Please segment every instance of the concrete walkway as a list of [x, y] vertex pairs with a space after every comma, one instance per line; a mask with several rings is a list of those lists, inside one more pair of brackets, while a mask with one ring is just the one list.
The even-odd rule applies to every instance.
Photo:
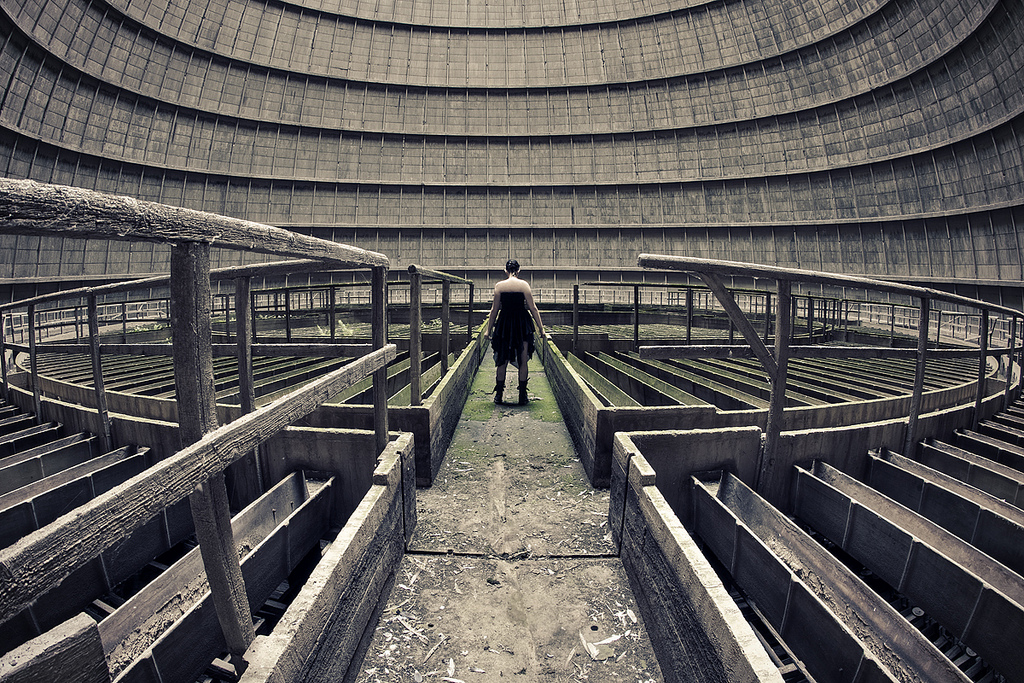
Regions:
[[[486, 359], [474, 382], [461, 419], [433, 487], [417, 490], [418, 525], [357, 678], [358, 683], [425, 681], [513, 681], [517, 683], [572, 681], [658, 683], [663, 679], [607, 527], [608, 491], [590, 488], [537, 358], [531, 363], [530, 406], [495, 406], [492, 401], [493, 369]], [[514, 381], [507, 397], [517, 398]]]

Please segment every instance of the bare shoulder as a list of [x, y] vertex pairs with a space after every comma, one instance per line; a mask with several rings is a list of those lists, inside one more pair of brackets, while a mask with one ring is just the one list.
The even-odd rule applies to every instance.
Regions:
[[521, 292], [525, 294], [530, 294], [531, 290], [528, 283], [519, 279], [508, 279], [498, 282], [495, 286], [495, 293], [510, 292]]

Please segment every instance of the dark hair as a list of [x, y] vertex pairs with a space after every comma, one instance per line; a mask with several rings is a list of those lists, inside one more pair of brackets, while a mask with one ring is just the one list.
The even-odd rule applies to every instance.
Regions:
[[519, 271], [520, 265], [517, 260], [511, 259], [507, 261], [505, 266], [505, 270], [510, 273], [515, 273]]

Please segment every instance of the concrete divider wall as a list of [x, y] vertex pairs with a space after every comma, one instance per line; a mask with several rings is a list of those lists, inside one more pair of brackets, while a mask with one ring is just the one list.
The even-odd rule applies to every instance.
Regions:
[[339, 681], [344, 679], [367, 629], [372, 622], [379, 599], [393, 581], [410, 529], [404, 529], [403, 489], [412, 488], [412, 470], [405, 462], [413, 460], [413, 436], [404, 434], [389, 444], [373, 473], [371, 487], [270, 635], [257, 637], [244, 656], [249, 665], [241, 683], [282, 683], [294, 681]]
[[[388, 406], [388, 425], [390, 431], [409, 432], [415, 436], [416, 466], [416, 485], [430, 486], [440, 466], [457, 424], [484, 351], [481, 326], [474, 341], [468, 345], [450, 367], [434, 391], [418, 406]], [[323, 428], [350, 429], [373, 429], [373, 408], [369, 405], [324, 405], [301, 421], [304, 426]]]
[[543, 343], [544, 349], [542, 360], [547, 378], [552, 389], [565, 424], [576, 446], [581, 462], [592, 485], [597, 486], [610, 480], [610, 466], [600, 460], [597, 444], [598, 412], [602, 409], [602, 405], [580, 376], [570, 367], [556, 345], [546, 338]]
[[690, 478], [693, 473], [715, 470], [727, 470], [752, 487], [755, 483], [762, 430], [755, 426], [723, 429], [654, 431], [619, 433], [615, 438], [611, 485], [610, 524], [614, 539], [620, 528], [622, 512], [626, 495], [626, 484], [631, 458], [641, 455], [657, 474], [657, 483], [662, 496], [684, 524], [690, 524], [692, 517], [691, 495], [692, 489]]
[[269, 482], [279, 482], [295, 470], [334, 474], [333, 494], [332, 525], [340, 527], [356, 508], [371, 485], [373, 472], [376, 464], [375, 458], [370, 456], [375, 444], [373, 430], [348, 430], [293, 427], [287, 427], [266, 442], [262, 448], [261, 460], [265, 468], [265, 479]]
[[29, 683], [47, 681], [74, 681], [78, 683], [105, 683], [111, 680], [95, 620], [83, 612], [51, 630], [17, 648], [0, 659], [0, 680], [9, 683]]
[[[421, 406], [389, 406], [389, 430], [414, 433], [416, 453], [416, 480], [418, 485], [429, 486], [440, 467], [468, 395], [473, 379], [486, 349], [483, 343], [483, 323], [472, 343], [466, 347]], [[114, 444], [149, 444], [158, 460], [181, 449], [176, 427], [177, 413], [176, 401], [119, 392], [106, 391]], [[89, 387], [40, 376], [40, 388], [44, 396], [59, 396], [60, 400], [44, 399], [44, 413], [74, 431], [86, 431], [96, 434], [102, 433], [102, 425], [95, 408], [95, 392]], [[373, 429], [373, 408], [369, 405], [325, 405], [301, 421], [303, 426], [333, 429]], [[29, 374], [22, 372], [10, 376], [11, 384], [19, 388], [13, 400], [26, 412], [33, 412]], [[242, 415], [237, 405], [217, 404], [218, 414], [221, 425]], [[156, 434], [151, 441], [143, 441], [151, 431]]]
[[[612, 478], [614, 435], [619, 432], [662, 430], [717, 429], [752, 426], [765, 429], [767, 410], [724, 411], [711, 406], [681, 406], [634, 408], [604, 406], [588, 387], [582, 377], [572, 369], [554, 345], [548, 344], [552, 352], [544, 355], [545, 370], [566, 424], [578, 448], [582, 462], [592, 485], [598, 487], [608, 486]], [[853, 425], [874, 423], [895, 419], [905, 423], [912, 397], [908, 396], [790, 409], [784, 411], [784, 431], [836, 428]], [[922, 410], [928, 413], [968, 405], [972, 410], [978, 381], [972, 380], [951, 387], [925, 392], [922, 397]], [[986, 387], [993, 400], [999, 396], [1005, 385], [990, 374]], [[995, 412], [986, 402], [985, 415]], [[889, 447], [900, 449], [903, 443]], [[990, 373], [995, 367], [990, 363]]]
[[417, 484], [429, 486], [438, 472], [461, 415], [476, 373], [489, 349], [483, 338], [486, 321], [478, 326], [475, 337], [443, 377], [439, 385], [425, 400], [423, 404], [429, 412], [429, 441], [425, 442], [422, 450], [419, 446], [419, 439], [417, 435]]
[[898, 419], [881, 422], [824, 429], [816, 429], [782, 433], [772, 476], [766, 481], [759, 482], [757, 493], [778, 509], [785, 511], [791, 510], [790, 497], [795, 465], [812, 459], [823, 460], [856, 478], [861, 478], [866, 470], [869, 450], [884, 447], [902, 449], [906, 434], [907, 420]]
[[[305, 469], [335, 474], [340, 477], [334, 488], [344, 494], [336, 496], [334, 518], [342, 521], [353, 510], [369, 486], [374, 464], [374, 457], [361, 458], [359, 454], [369, 454], [373, 452], [372, 424], [365, 429], [343, 429], [287, 427], [261, 446], [265, 486], [271, 486], [296, 469]], [[146, 446], [151, 450], [146, 459], [149, 465], [172, 455], [181, 449], [177, 423], [111, 413], [112, 442], [116, 445]], [[87, 431], [95, 434], [102, 431], [95, 409], [50, 398], [43, 398], [44, 412], [63, 425], [70, 432]], [[31, 410], [32, 395], [23, 389], [13, 387], [12, 399], [26, 410]], [[407, 495], [407, 507], [414, 509], [414, 495], [411, 490]], [[250, 466], [248, 458], [244, 458], [230, 467]], [[416, 467], [411, 460], [405, 466]]]
[[[868, 462], [868, 450], [884, 447], [900, 453], [905, 447], [907, 418], [859, 424], [782, 432], [774, 466], [767, 480], [757, 482], [762, 429], [756, 426], [664, 431], [623, 432], [615, 435], [611, 477], [610, 521], [613, 533], [620, 524], [625, 497], [625, 477], [630, 459], [641, 453], [659, 475], [659, 486], [669, 504], [684, 523], [688, 523], [691, 517], [689, 476], [698, 472], [722, 469], [732, 473], [779, 509], [789, 510], [794, 465], [811, 460], [822, 460], [856, 478], [862, 478]], [[922, 415], [918, 422], [916, 439], [946, 438], [956, 430], [970, 426], [974, 417], [974, 407], [972, 403]], [[982, 419], [1001, 410], [1003, 398], [1001, 390], [984, 398], [980, 414]]]
[[641, 454], [633, 453], [625, 477], [619, 541], [621, 558], [660, 664], [664, 680], [669, 683], [680, 683], [699, 680], [708, 683], [782, 682], [781, 674], [707, 560], [678, 519], [655, 482], [655, 472]]

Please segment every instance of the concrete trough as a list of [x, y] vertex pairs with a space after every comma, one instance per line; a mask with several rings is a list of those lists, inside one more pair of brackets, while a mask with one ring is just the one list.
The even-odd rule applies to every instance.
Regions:
[[[408, 353], [404, 354], [404, 372], [401, 358], [389, 365], [389, 392], [388, 418], [390, 430], [415, 434], [417, 486], [430, 486], [441, 464], [476, 372], [487, 349], [481, 325], [472, 341], [455, 357], [450, 356], [445, 372], [439, 362], [424, 372], [425, 395], [419, 405], [410, 405], [408, 377]], [[116, 443], [141, 443], [168, 444], [167, 452], [158, 455], [168, 455], [181, 447], [175, 435], [169, 443], [165, 433], [146, 440], [151, 425], [177, 422], [177, 409], [173, 396], [146, 396], [126, 391], [107, 390], [106, 394]], [[91, 375], [70, 381], [41, 374], [39, 380], [48, 414], [59, 416], [69, 428], [98, 433], [103, 431], [95, 406], [95, 397], [92, 387], [83, 383], [91, 380]], [[373, 429], [373, 407], [369, 402], [369, 378], [363, 391], [357, 386], [349, 393], [358, 403], [339, 398], [322, 406], [297, 424], [304, 426], [334, 429]], [[19, 388], [15, 393], [15, 400], [25, 409], [31, 410], [32, 397], [28, 372], [11, 375], [12, 385]], [[279, 377], [273, 379], [281, 386], [268, 387], [281, 394], [312, 378], [311, 370], [306, 369], [286, 383], [281, 383]], [[218, 408], [221, 424], [238, 418], [241, 413], [238, 406], [219, 399]], [[428, 349], [441, 345], [436, 339], [425, 344]], [[233, 391], [226, 391], [225, 396], [230, 399]], [[424, 335], [426, 340], [437, 335]], [[269, 393], [263, 400], [275, 396]]]
[[[316, 563], [311, 575], [269, 635], [258, 635], [243, 659], [250, 663], [243, 680], [340, 680], [357, 655], [358, 647], [382, 593], [388, 588], [415, 523], [415, 481], [412, 434], [400, 434], [388, 444], [375, 467], [362, 455], [373, 449], [374, 433], [337, 430], [308, 430], [288, 428], [265, 444], [276, 470], [293, 472], [232, 520], [236, 542], [243, 554], [242, 569], [251, 609], [255, 612], [294, 567], [313, 550], [319, 555], [319, 542], [334, 526], [341, 529]], [[203, 576], [197, 548], [98, 623], [84, 613], [74, 614], [0, 657], [0, 680], [55, 680], [55, 675], [85, 683], [96, 681], [184, 683], [193, 682], [224, 649], [223, 638]], [[320, 473], [335, 468], [334, 476], [313, 486], [294, 468], [307, 466]], [[335, 484], [350, 476], [366, 483], [355, 500]], [[312, 431], [324, 431], [327, 437], [310, 444]], [[324, 661], [314, 661], [314, 652], [323, 652]], [[330, 646], [316, 639], [333, 637]]]
[[[685, 404], [641, 406], [637, 377], [630, 377], [619, 386], [615, 381], [622, 373], [603, 374], [568, 357], [549, 339], [544, 342], [543, 364], [557, 401], [591, 483], [594, 487], [607, 487], [611, 482], [613, 461], [613, 437], [618, 432], [637, 432], [697, 429], [723, 429], [751, 426], [765, 429], [767, 408], [727, 409], [707, 403], [701, 405]], [[785, 409], [782, 429], [789, 432], [846, 427], [892, 420], [906, 424], [911, 408], [910, 390], [904, 395], [813, 405], [795, 405]], [[935, 434], [945, 434], [952, 423], [956, 429], [970, 426], [970, 419], [960, 414], [940, 424], [934, 416], [947, 415], [946, 411], [962, 408], [972, 409], [977, 392], [977, 377], [923, 392], [918, 432], [921, 438]], [[1003, 390], [1004, 383], [994, 380], [995, 366], [990, 363], [984, 415], [991, 415], [997, 408], [996, 392]], [[618, 391], [627, 397], [620, 405], [612, 405], [608, 395]], [[903, 444], [892, 441], [892, 448], [902, 448]], [[730, 390], [719, 382], [721, 393]], [[924, 418], [925, 413], [933, 414], [931, 421]]]
[[682, 683], [697, 680], [712, 682], [782, 682], [782, 675], [709, 563], [674, 513], [657, 485], [655, 472], [640, 454], [630, 458], [622, 483], [624, 496], [612, 526], [620, 555], [660, 664], [666, 683]]

